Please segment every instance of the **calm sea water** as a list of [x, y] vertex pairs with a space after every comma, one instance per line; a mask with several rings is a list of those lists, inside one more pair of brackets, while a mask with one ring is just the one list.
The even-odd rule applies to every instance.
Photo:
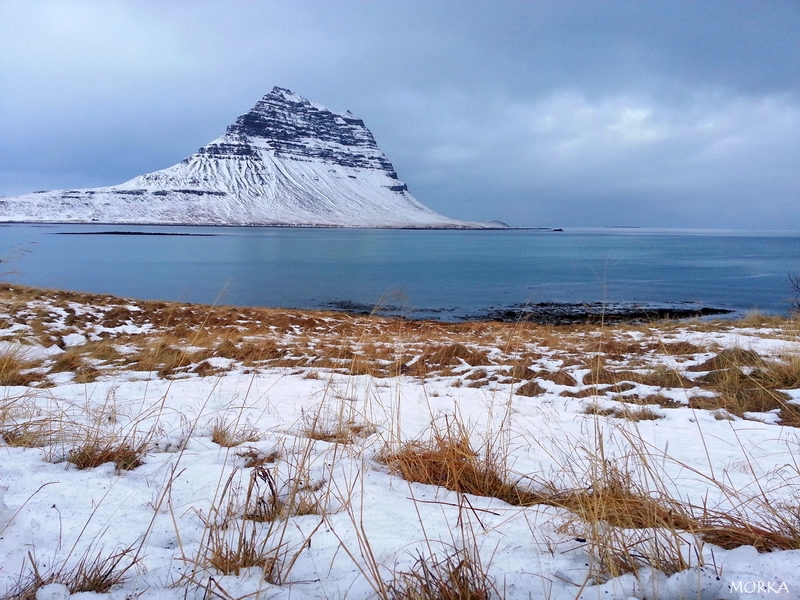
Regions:
[[[106, 293], [141, 298], [261, 306], [309, 308], [382, 304], [414, 316], [456, 319], [522, 303], [557, 302], [576, 303], [601, 301], [652, 304], [685, 303], [744, 311], [756, 309], [767, 313], [787, 313], [793, 295], [788, 275], [800, 273], [800, 233], [628, 230], [524, 231], [434, 231], [197, 227], [139, 227], [108, 225], [50, 225], [0, 224], [0, 272], [14, 269], [19, 274], [3, 275], [4, 279], [29, 285]], [[122, 231], [193, 235], [114, 235], [103, 233]]]

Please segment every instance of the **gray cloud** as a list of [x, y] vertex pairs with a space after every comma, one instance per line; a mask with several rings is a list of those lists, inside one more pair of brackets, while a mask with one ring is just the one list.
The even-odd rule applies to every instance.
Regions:
[[793, 2], [503, 2], [229, 2], [63, 1], [0, 2], [0, 194], [117, 183], [140, 173], [170, 166], [216, 136], [274, 85], [286, 86], [335, 110], [349, 109], [364, 119], [414, 195], [430, 206], [456, 218], [501, 219], [516, 225], [611, 225], [800, 228], [800, 44], [800, 4]]

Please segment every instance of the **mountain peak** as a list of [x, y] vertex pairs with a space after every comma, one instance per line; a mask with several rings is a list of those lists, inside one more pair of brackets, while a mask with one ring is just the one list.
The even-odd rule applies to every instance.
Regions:
[[265, 95], [262, 99], [262, 101], [272, 98], [278, 98], [285, 101], [302, 104], [314, 104], [314, 103], [300, 95], [293, 92], [286, 88], [282, 88], [278, 86], [274, 86], [271, 92]]
[[[236, 122], [227, 128], [226, 144], [234, 143], [271, 149], [279, 157], [300, 160], [315, 160], [347, 167], [377, 169], [384, 170], [393, 180], [397, 177], [392, 165], [379, 149], [374, 138], [362, 120], [356, 118], [350, 113], [336, 113], [289, 90], [276, 86], [271, 93], [264, 96], [251, 110], [237, 118]], [[206, 146], [200, 152], [207, 152], [210, 148]], [[250, 154], [240, 148], [238, 153]]]
[[139, 176], [121, 184], [104, 188], [34, 193], [14, 198], [0, 199], [0, 220], [169, 224], [276, 225], [379, 227], [424, 227], [473, 228], [487, 225], [453, 220], [436, 213], [412, 197], [362, 120], [347, 112], [338, 114], [285, 88], [276, 86], [247, 112], [236, 119], [221, 136], [172, 167]]

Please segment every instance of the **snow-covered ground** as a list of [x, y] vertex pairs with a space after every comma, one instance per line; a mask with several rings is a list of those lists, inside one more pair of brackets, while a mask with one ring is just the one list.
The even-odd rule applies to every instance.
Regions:
[[[692, 399], [715, 397], [697, 366], [731, 348], [755, 351], [766, 360], [787, 365], [800, 349], [792, 323], [650, 325], [592, 329], [404, 323], [331, 314], [185, 307], [4, 288], [0, 308], [0, 372], [33, 377], [29, 384], [0, 386], [0, 594], [28, 593], [37, 598], [64, 598], [77, 564], [119, 554], [118, 571], [134, 563], [105, 594], [114, 598], [347, 598], [398, 597], [399, 573], [420, 572], [419, 557], [467, 557], [487, 573], [496, 597], [563, 600], [606, 598], [671, 599], [800, 598], [800, 549], [765, 551], [749, 545], [726, 549], [683, 530], [623, 529], [607, 521], [594, 522], [554, 502], [522, 506], [403, 479], [387, 458], [413, 440], [423, 450], [428, 439], [464, 428], [476, 453], [502, 460], [505, 479], [544, 498], [593, 489], [610, 473], [664, 498], [749, 521], [750, 529], [779, 530], [800, 548], [800, 429], [780, 425], [785, 408], [742, 415], [691, 407]], [[126, 470], [111, 462], [79, 470], [80, 449], [105, 445], [139, 450], [142, 464]], [[592, 365], [602, 359], [605, 369], [638, 373], [681, 373], [686, 379], [674, 388], [630, 375], [623, 385], [602, 383]], [[604, 562], [602, 551], [639, 558], [638, 572], [619, 575]], [[687, 567], [667, 576], [650, 567], [676, 549]], [[260, 566], [232, 568], [247, 547], [261, 554]], [[184, 357], [167, 368], [153, 349], [176, 348]], [[623, 418], [645, 406], [656, 418]], [[364, 366], [397, 364], [396, 375]], [[257, 359], [243, 353], [259, 347], [270, 350]], [[76, 598], [96, 597], [99, 592], [78, 592]], [[794, 404], [800, 390], [786, 391]], [[449, 348], [447, 361], [435, 352]]]

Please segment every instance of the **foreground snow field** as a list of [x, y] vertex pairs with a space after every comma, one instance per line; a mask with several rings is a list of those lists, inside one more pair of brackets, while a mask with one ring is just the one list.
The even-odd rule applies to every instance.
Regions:
[[[117, 598], [301, 598], [438, 597], [706, 599], [800, 597], [800, 405], [800, 347], [796, 321], [753, 317], [741, 323], [662, 323], [608, 327], [417, 323], [324, 313], [175, 305], [4, 286], [0, 291], [0, 506], [0, 593], [12, 598], [112, 597]], [[416, 595], [423, 574], [440, 578], [441, 587], [470, 588], [470, 595]]]

